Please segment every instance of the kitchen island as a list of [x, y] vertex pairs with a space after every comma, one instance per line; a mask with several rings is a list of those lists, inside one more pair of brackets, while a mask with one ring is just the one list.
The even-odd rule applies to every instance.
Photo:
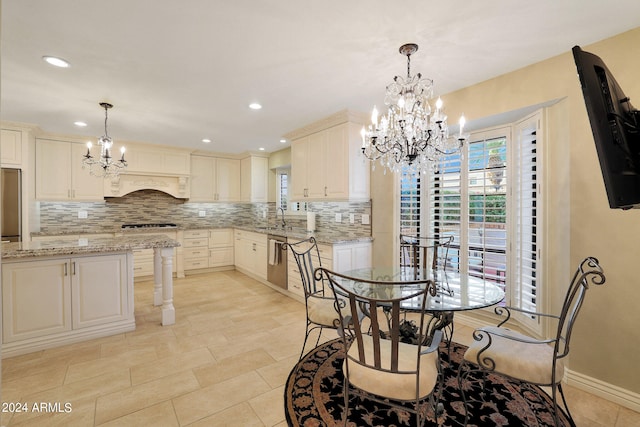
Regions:
[[80, 238], [76, 240], [56, 240], [10, 243], [2, 243], [3, 356], [10, 356], [68, 343], [134, 330], [135, 326], [133, 290], [133, 249], [154, 249], [154, 287], [153, 304], [161, 307], [163, 325], [175, 324], [175, 310], [173, 303], [172, 261], [174, 248], [179, 246], [178, 242], [163, 235], [151, 235], [146, 234], [104, 238]]

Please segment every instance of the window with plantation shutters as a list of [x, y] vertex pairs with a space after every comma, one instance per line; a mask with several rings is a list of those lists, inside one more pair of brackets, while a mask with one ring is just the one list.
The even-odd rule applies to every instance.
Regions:
[[[449, 253], [448, 268], [495, 283], [506, 291], [504, 304], [538, 312], [543, 290], [537, 278], [541, 276], [540, 253], [540, 193], [539, 142], [540, 112], [520, 122], [473, 133], [459, 154], [446, 156], [429, 174], [421, 176], [423, 189], [417, 192], [418, 200], [412, 199], [411, 204], [401, 202], [401, 215], [422, 210], [422, 217], [417, 227], [424, 236], [453, 236], [454, 240]], [[540, 331], [539, 319], [520, 315], [520, 321], [535, 330]], [[416, 185], [409, 178], [402, 176], [406, 185]], [[403, 197], [413, 192], [408, 188], [403, 188]]]

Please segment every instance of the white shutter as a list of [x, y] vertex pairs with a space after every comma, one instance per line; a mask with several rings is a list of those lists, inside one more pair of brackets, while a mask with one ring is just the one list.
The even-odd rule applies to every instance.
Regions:
[[[513, 253], [514, 259], [514, 266], [511, 278], [511, 305], [532, 311], [538, 311], [541, 303], [537, 278], [541, 276], [541, 268], [539, 260], [540, 236], [538, 232], [541, 228], [540, 219], [539, 192], [540, 186], [539, 182], [538, 153], [539, 146], [538, 135], [540, 115], [536, 115], [517, 124], [515, 130], [517, 141], [513, 155], [514, 162], [519, 173], [513, 185], [513, 199], [515, 228]], [[525, 318], [520, 320], [536, 330], [540, 319], [534, 318]]]

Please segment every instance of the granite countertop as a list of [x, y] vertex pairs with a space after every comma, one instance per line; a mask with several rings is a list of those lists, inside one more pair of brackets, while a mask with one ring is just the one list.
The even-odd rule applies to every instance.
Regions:
[[43, 231], [30, 233], [33, 236], [59, 236], [72, 235], [95, 234], [105, 233], [116, 234], [119, 236], [146, 236], [150, 233], [158, 233], [176, 231], [224, 228], [232, 228], [252, 232], [282, 236], [292, 240], [302, 240], [312, 236], [315, 237], [318, 243], [331, 244], [369, 242], [373, 240], [371, 236], [356, 236], [338, 232], [308, 232], [302, 228], [278, 227], [269, 227], [253, 225], [202, 226], [188, 226], [178, 225], [175, 227], [150, 227], [123, 229], [119, 227], [115, 228], [81, 229], [48, 229]]
[[163, 235], [149, 234], [137, 234], [110, 238], [81, 238], [77, 240], [61, 240], [24, 242], [2, 243], [2, 259], [15, 259], [48, 256], [73, 255], [95, 253], [117, 252], [130, 251], [136, 249], [171, 248], [181, 246], [178, 242]]
[[370, 236], [351, 236], [345, 233], [333, 232], [308, 232], [301, 228], [291, 228], [251, 226], [236, 226], [234, 228], [246, 231], [254, 232], [285, 237], [292, 242], [299, 240], [303, 240], [313, 236], [318, 243], [331, 244], [370, 242], [374, 239]]

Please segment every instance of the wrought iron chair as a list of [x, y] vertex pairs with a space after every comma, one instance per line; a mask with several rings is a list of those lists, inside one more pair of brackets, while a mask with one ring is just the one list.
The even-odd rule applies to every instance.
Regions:
[[[426, 329], [424, 306], [430, 295], [435, 295], [434, 281], [428, 280], [415, 281], [415, 293], [394, 296], [394, 290], [400, 282], [378, 282], [352, 278], [320, 267], [315, 273], [317, 279], [323, 278], [327, 280], [336, 298], [336, 312], [341, 317], [337, 323], [345, 348], [345, 358], [343, 364], [344, 381], [343, 385], [344, 403], [343, 421], [346, 426], [349, 415], [350, 392], [366, 400], [371, 400], [390, 406], [400, 414], [404, 411], [415, 412], [418, 426], [423, 424], [428, 415], [437, 423], [439, 412], [439, 400], [442, 389], [442, 376], [438, 348], [442, 338], [442, 331], [437, 330], [432, 337]], [[403, 302], [415, 298], [420, 298], [422, 302], [422, 315], [416, 324], [411, 324], [413, 331], [410, 339], [404, 332], [401, 306]], [[358, 289], [360, 284], [371, 284], [370, 290], [356, 293], [351, 289]], [[341, 307], [343, 298], [347, 301], [346, 307]], [[348, 287], [345, 282], [352, 282]]]
[[323, 278], [315, 279], [313, 273], [316, 268], [322, 267], [321, 260], [317, 243], [314, 237], [313, 237], [293, 243], [288, 243], [282, 247], [289, 250], [294, 256], [301, 278], [304, 293], [306, 313], [306, 323], [305, 336], [300, 356], [300, 360], [304, 353], [309, 336], [313, 330], [319, 330], [316, 346], [319, 344], [322, 332], [326, 328], [336, 330], [335, 321], [338, 317], [335, 311], [334, 306], [335, 299], [325, 279]]
[[[414, 269], [415, 277], [420, 277], [418, 270], [430, 270], [443, 272], [448, 269], [449, 250], [453, 241], [453, 236], [433, 237], [421, 237], [404, 234], [400, 234], [400, 249], [401, 253], [400, 262], [401, 267], [410, 268]], [[432, 318], [429, 320], [431, 328], [441, 329], [444, 334], [444, 339], [449, 345], [449, 350], [454, 331], [453, 316], [453, 312], [430, 312]], [[446, 292], [448, 288], [448, 283], [436, 283], [440, 291]], [[439, 277], [446, 281], [446, 275], [440, 273]]]
[[412, 267], [415, 269], [441, 269], [445, 270], [448, 266], [448, 253], [453, 240], [453, 236], [439, 237], [422, 237], [400, 234], [401, 265]]
[[[470, 373], [476, 371], [484, 373], [500, 374], [510, 378], [540, 386], [550, 386], [554, 409], [554, 423], [559, 426], [559, 407], [557, 399], [558, 391], [562, 399], [565, 411], [572, 426], [575, 426], [564, 395], [561, 383], [563, 379], [566, 359], [569, 353], [569, 346], [572, 330], [590, 284], [599, 285], [605, 284], [605, 277], [597, 259], [592, 257], [587, 257], [579, 265], [568, 288], [560, 314], [556, 315], [540, 313], [509, 307], [495, 307], [494, 312], [504, 318], [497, 326], [487, 326], [475, 330], [473, 334], [474, 342], [465, 353], [458, 375], [459, 385], [462, 392], [465, 409], [467, 411], [467, 402], [465, 393], [464, 382]], [[546, 317], [558, 323], [555, 336], [548, 339], [537, 339], [503, 327], [510, 319], [512, 310], [532, 316]], [[465, 424], [469, 419], [466, 411]]]

